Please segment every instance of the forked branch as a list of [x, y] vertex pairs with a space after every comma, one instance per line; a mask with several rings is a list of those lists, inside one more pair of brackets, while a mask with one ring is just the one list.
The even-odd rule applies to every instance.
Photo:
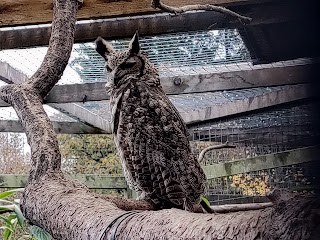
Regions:
[[152, 7], [156, 9], [157, 8], [165, 12], [167, 12], [171, 13], [178, 14], [190, 11], [202, 10], [207, 11], [213, 11], [237, 18], [243, 23], [248, 24], [252, 19], [252, 18], [241, 15], [226, 8], [225, 7], [207, 4], [203, 5], [198, 4], [194, 5], [188, 5], [181, 7], [175, 7], [169, 6], [163, 3], [159, 0], [152, 0]]

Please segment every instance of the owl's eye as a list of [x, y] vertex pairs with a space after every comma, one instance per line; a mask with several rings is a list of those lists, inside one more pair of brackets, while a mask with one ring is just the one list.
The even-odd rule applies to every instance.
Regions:
[[112, 70], [107, 64], [106, 66], [107, 72], [111, 72]]
[[135, 62], [125, 62], [121, 64], [120, 67], [121, 69], [125, 69], [132, 68], [135, 64]]

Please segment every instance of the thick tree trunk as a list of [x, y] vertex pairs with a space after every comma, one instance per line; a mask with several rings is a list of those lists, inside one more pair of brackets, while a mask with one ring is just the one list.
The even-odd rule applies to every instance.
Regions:
[[76, 181], [67, 180], [63, 175], [60, 168], [61, 160], [57, 139], [51, 123], [42, 106], [43, 99], [57, 82], [65, 69], [72, 48], [77, 8], [77, 0], [54, 0], [54, 18], [51, 37], [48, 51], [44, 61], [39, 70], [27, 82], [20, 85], [11, 85], [0, 88], [0, 97], [14, 107], [22, 123], [31, 147], [31, 153], [32, 165], [28, 182], [21, 203], [23, 213], [30, 223], [40, 226], [50, 233], [54, 238], [63, 240], [88, 239], [96, 240], [105, 239], [249, 239], [319, 239], [319, 213], [320, 205], [315, 196], [295, 196], [279, 190], [275, 191], [269, 196], [276, 206], [252, 211], [246, 211], [222, 214], [201, 214], [191, 213], [175, 209], [156, 211], [153, 205], [148, 202], [101, 196], [90, 192], [87, 187]]

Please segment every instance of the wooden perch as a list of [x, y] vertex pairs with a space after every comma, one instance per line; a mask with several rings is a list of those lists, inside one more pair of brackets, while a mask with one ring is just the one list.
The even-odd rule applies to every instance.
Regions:
[[199, 163], [202, 163], [203, 159], [205, 155], [208, 151], [220, 149], [227, 148], [233, 148], [237, 147], [235, 145], [231, 145], [227, 142], [224, 144], [218, 145], [206, 147], [207, 148], [203, 149], [199, 155], [198, 160]]
[[173, 13], [175, 14], [182, 13], [190, 11], [202, 10], [207, 11], [213, 11], [237, 18], [243, 23], [248, 24], [252, 19], [252, 18], [244, 16], [243, 16], [224, 7], [207, 4], [203, 5], [198, 5], [200, 4], [194, 5], [188, 5], [181, 7], [175, 7], [169, 6], [163, 3], [159, 0], [152, 0], [152, 7], [156, 9], [157, 8], [165, 12]]
[[65, 240], [140, 239], [232, 239], [244, 239], [248, 240], [261, 239], [284, 239], [297, 240], [316, 239], [319, 222], [314, 216], [314, 212], [319, 212], [320, 206], [319, 199], [312, 195], [301, 196], [285, 193], [279, 190], [272, 192], [269, 197], [275, 206], [257, 210], [236, 212], [223, 214], [197, 214], [175, 209], [156, 211], [156, 207], [148, 202], [104, 196], [91, 193], [88, 188], [79, 182], [66, 179], [61, 171], [61, 158], [57, 138], [52, 125], [42, 106], [43, 99], [57, 82], [62, 74], [67, 64], [72, 47], [78, 2], [74, 0], [54, 0], [54, 17], [51, 37], [47, 54], [44, 61], [38, 71], [27, 81], [19, 85], [4, 86], [0, 88], [0, 98], [13, 106], [19, 117], [31, 148], [31, 168], [28, 180], [21, 201], [21, 210], [30, 223], [41, 227], [51, 234], [55, 240]]

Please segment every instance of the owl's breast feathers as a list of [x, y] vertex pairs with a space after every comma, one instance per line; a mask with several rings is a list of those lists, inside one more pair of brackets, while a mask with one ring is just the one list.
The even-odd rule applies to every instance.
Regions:
[[173, 207], [185, 208], [200, 201], [200, 196], [204, 193], [206, 180], [205, 174], [197, 161], [192, 154], [189, 142], [187, 129], [182, 119], [177, 110], [173, 105], [160, 87], [150, 87], [146, 84], [140, 82], [136, 82], [127, 88], [118, 99], [114, 106], [113, 115], [115, 134], [115, 139], [122, 161], [126, 178], [130, 185], [139, 189], [149, 195], [154, 202], [159, 204], [163, 207]]

